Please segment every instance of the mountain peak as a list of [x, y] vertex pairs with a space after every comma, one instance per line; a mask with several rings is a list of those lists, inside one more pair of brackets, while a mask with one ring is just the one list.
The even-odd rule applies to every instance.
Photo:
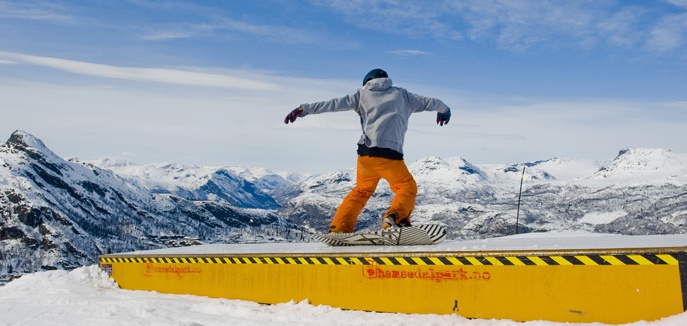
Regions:
[[672, 151], [668, 149], [660, 148], [624, 148], [619, 151], [616, 160], [631, 156], [638, 157], [663, 157], [672, 153]]
[[26, 132], [19, 130], [14, 131], [10, 137], [5, 144], [8, 147], [17, 149], [25, 151], [28, 149], [34, 149], [38, 151], [43, 151], [48, 149], [43, 142], [39, 139], [32, 135]]
[[11, 134], [10, 138], [7, 141], [2, 147], [23, 153], [28, 156], [28, 157], [44, 164], [48, 164], [49, 161], [57, 164], [61, 164], [65, 161], [49, 149], [41, 140], [29, 133], [19, 130], [17, 130]]
[[615, 159], [608, 165], [613, 167], [640, 168], [645, 168], [656, 169], [672, 159], [672, 151], [661, 148], [625, 148], [620, 150]]
[[660, 148], [626, 148], [619, 151], [619, 154], [608, 165], [601, 167], [595, 175], [597, 177], [606, 178], [613, 177], [627, 179], [635, 179], [639, 177], [645, 178], [649, 176], [665, 175], [666, 177], [676, 175], [684, 175], [687, 171], [687, 163], [685, 163], [685, 155], [672, 152], [671, 150]]

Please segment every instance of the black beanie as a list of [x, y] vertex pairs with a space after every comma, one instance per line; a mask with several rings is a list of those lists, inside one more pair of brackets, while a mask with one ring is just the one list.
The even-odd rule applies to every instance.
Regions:
[[373, 79], [380, 78], [386, 78], [389, 76], [388, 75], [384, 70], [380, 69], [373, 69], [364, 77], [363, 82], [363, 86], [369, 81]]

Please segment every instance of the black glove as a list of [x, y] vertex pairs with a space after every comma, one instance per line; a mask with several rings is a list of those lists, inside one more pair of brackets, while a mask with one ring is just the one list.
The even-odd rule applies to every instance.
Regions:
[[295, 121], [298, 117], [302, 117], [303, 109], [302, 107], [298, 107], [290, 112], [286, 117], [284, 120], [284, 123], [287, 124], [290, 122], [290, 123], [294, 123]]
[[436, 121], [441, 127], [449, 122], [451, 116], [451, 112], [450, 110], [445, 113], [439, 113], [438, 111]]

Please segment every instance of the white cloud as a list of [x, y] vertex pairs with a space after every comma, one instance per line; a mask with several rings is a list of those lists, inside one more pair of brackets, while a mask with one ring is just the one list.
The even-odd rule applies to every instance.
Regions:
[[163, 41], [179, 39], [210, 37], [249, 38], [256, 40], [261, 40], [276, 43], [294, 44], [331, 43], [332, 41], [315, 31], [285, 26], [258, 24], [248, 21], [244, 21], [227, 18], [219, 18], [207, 22], [195, 24], [185, 23], [165, 24], [160, 26], [150, 27], [139, 37], [144, 40]]
[[660, 52], [666, 52], [675, 50], [684, 47], [687, 41], [687, 14], [681, 14], [663, 18], [656, 24], [650, 32], [650, 35], [647, 44], [648, 48]]
[[642, 39], [646, 37], [646, 32], [636, 28], [635, 24], [647, 11], [638, 7], [628, 7], [630, 8], [625, 8], [605, 19], [600, 20], [597, 25], [601, 32], [611, 45], [627, 48], [635, 47], [637, 44], [641, 43]]
[[679, 7], [683, 7], [683, 8], [687, 9], [687, 0], [664, 0], [667, 2]]
[[215, 74], [173, 69], [153, 68], [124, 67], [62, 59], [5, 52], [0, 52], [0, 60], [12, 60], [18, 63], [47, 67], [71, 73], [83, 75], [117, 79], [182, 85], [212, 87], [249, 90], [272, 91], [277, 89], [281, 86], [275, 84], [241, 76]]
[[425, 51], [419, 50], [415, 50], [408, 49], [404, 50], [398, 50], [390, 51], [389, 53], [396, 55], [403, 56], [419, 56], [430, 55], [430, 53]]
[[425, 2], [417, 1], [379, 0], [374, 1], [364, 0], [313, 0], [312, 3], [320, 6], [327, 7], [337, 14], [341, 14], [354, 25], [377, 31], [380, 30], [388, 32], [405, 34], [415, 37], [421, 37], [428, 35], [439, 37], [449, 37], [453, 39], [459, 39], [463, 37], [460, 33], [456, 34], [451, 28], [450, 23], [440, 19], [443, 12], [444, 6], [442, 2], [434, 1], [429, 5]]
[[598, 30], [598, 23], [606, 21], [608, 10], [607, 6], [602, 3], [591, 1], [566, 1], [538, 2], [514, 0], [510, 1], [446, 1], [446, 15], [454, 16], [465, 23], [464, 32], [471, 40], [492, 42], [503, 48], [516, 51], [523, 51], [535, 46], [559, 47], [564, 46], [581, 46], [586, 47], [599, 43], [604, 36], [604, 30]]
[[[477, 42], [488, 42], [507, 50], [519, 52], [542, 47], [557, 49], [564, 48], [579, 48], [586, 49], [604, 46], [640, 49], [645, 42], [652, 46], [646, 49], [659, 52], [674, 51], [684, 47], [685, 16], [669, 11], [657, 11], [648, 4], [627, 4], [623, 2], [591, 1], [540, 1], [518, 0], [501, 1], [467, 0], [451, 0], [433, 1], [431, 5], [416, 1], [382, 0], [375, 1], [353, 0], [314, 1], [315, 4], [328, 7], [341, 14], [353, 23], [371, 29], [406, 34], [411, 37], [426, 36], [455, 41], [471, 40]], [[687, 9], [687, 0], [665, 0], [671, 4]]]
[[[181, 1], [164, 1], [128, 0], [136, 5], [147, 10], [152, 10], [165, 13], [171, 17], [179, 16], [184, 18], [177, 20], [173, 18], [164, 23], [152, 24], [146, 24], [142, 29], [141, 39], [159, 41], [179, 39], [212, 37], [227, 38], [247, 38], [277, 43], [298, 44], [307, 44], [319, 42], [328, 42], [328, 38], [317, 31], [300, 27], [298, 20], [292, 20], [292, 24], [284, 25], [276, 25], [272, 24], [274, 20], [268, 19], [263, 15], [252, 16], [247, 14], [225, 11], [214, 6], [201, 2]], [[284, 4], [273, 4], [279, 6]]]
[[64, 8], [57, 4], [43, 2], [39, 3], [26, 1], [20, 2], [4, 1], [0, 3], [0, 17], [3, 18], [24, 19], [29, 20], [46, 21], [56, 23], [74, 23], [75, 19], [71, 15], [64, 13]]
[[193, 25], [183, 24], [178, 26], [161, 28], [148, 31], [139, 37], [144, 40], [159, 41], [164, 41], [178, 39], [183, 39], [195, 37], [204, 32], [211, 30], [207, 25]]

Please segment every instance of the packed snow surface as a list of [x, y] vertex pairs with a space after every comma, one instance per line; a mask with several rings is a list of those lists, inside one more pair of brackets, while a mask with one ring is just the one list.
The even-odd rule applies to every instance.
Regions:
[[605, 224], [610, 223], [627, 214], [623, 211], [615, 211], [613, 212], [592, 212], [585, 215], [578, 222], [593, 224]]
[[565, 232], [531, 233], [512, 236], [486, 239], [468, 240], [449, 240], [437, 245], [421, 246], [356, 246], [334, 247], [319, 243], [276, 243], [254, 244], [217, 244], [182, 247], [114, 254], [128, 257], [132, 254], [153, 255], [192, 255], [215, 254], [252, 254], [261, 253], [284, 254], [329, 253], [372, 253], [395, 252], [473, 252], [488, 251], [495, 252], [504, 251], [569, 250], [604, 249], [643, 248], [664, 248], [687, 247], [687, 234], [627, 236], [592, 233], [583, 231], [569, 231]]
[[[96, 266], [88, 266], [69, 271], [61, 270], [28, 274], [0, 288], [0, 325], [204, 325], [424, 325], [511, 326], [530, 325], [543, 326], [572, 324], [538, 321], [522, 323], [506, 320], [467, 319], [453, 315], [393, 314], [343, 310], [326, 306], [314, 306], [306, 302], [291, 302], [273, 305], [263, 305], [246, 301], [211, 298], [187, 295], [171, 295], [152, 292], [123, 290]], [[587, 235], [575, 232], [518, 236], [468, 242], [461, 244], [466, 248], [521, 248], [556, 244], [560, 248], [576, 248], [582, 246], [582, 241], [590, 241], [603, 247], [625, 243], [630, 247], [686, 246], [687, 240], [686, 236], [646, 236], [638, 237]], [[640, 321], [630, 325], [670, 326], [687, 325], [687, 312], [657, 321]], [[324, 249], [323, 245], [305, 244], [309, 249]], [[458, 242], [447, 243], [447, 248], [456, 248]], [[201, 246], [191, 250], [208, 249], [212, 246]], [[270, 244], [270, 248], [278, 248], [280, 245]]]

